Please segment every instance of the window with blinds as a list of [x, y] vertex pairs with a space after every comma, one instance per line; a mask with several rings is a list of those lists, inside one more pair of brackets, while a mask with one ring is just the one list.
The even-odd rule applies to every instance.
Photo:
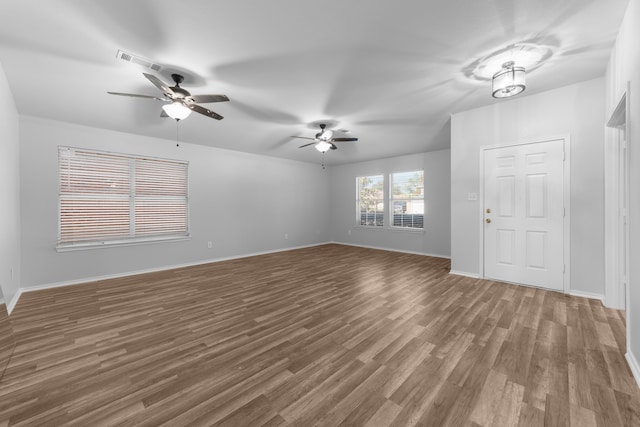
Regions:
[[390, 174], [390, 194], [393, 219], [392, 226], [404, 228], [416, 228], [420, 229], [424, 228], [424, 170], [418, 170], [416, 171], [394, 173]]
[[188, 208], [188, 162], [144, 157], [59, 146], [59, 219], [58, 248], [86, 247], [113, 244], [182, 238], [189, 237]]

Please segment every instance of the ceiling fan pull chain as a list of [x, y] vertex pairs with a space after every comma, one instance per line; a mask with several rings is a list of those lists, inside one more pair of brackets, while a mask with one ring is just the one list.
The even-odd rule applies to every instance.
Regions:
[[179, 119], [176, 119], [176, 146], [179, 147]]

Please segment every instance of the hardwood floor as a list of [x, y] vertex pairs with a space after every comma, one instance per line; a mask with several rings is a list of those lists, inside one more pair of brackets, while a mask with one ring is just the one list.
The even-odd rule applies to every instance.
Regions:
[[184, 426], [214, 425], [237, 426], [317, 425], [330, 426], [640, 426], [640, 392], [624, 360], [625, 330], [623, 314], [594, 301], [536, 289], [449, 275], [449, 260], [336, 245], [323, 246], [23, 294], [12, 315], [17, 347], [0, 386], [0, 425], [57, 426], [61, 425]]
[[[7, 312], [5, 303], [0, 299], [0, 380], [1, 380], [5, 369], [15, 346], [12, 330]], [[0, 298], [2, 295], [0, 291]]]

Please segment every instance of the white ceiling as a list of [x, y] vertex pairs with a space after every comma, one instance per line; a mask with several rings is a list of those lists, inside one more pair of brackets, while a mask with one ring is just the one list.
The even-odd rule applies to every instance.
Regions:
[[161, 95], [142, 75], [141, 67], [115, 58], [119, 48], [164, 65], [158, 76], [169, 83], [171, 72], [180, 71], [186, 78], [182, 86], [194, 93], [224, 93], [231, 102], [205, 105], [226, 118], [219, 122], [194, 113], [180, 124], [180, 140], [188, 142], [318, 163], [323, 157], [312, 147], [297, 149], [305, 140], [289, 138], [293, 135], [312, 136], [318, 131], [312, 123], [325, 122], [350, 131], [359, 141], [339, 144], [339, 149], [325, 154], [326, 164], [338, 164], [449, 148], [449, 114], [496, 102], [490, 95], [490, 82], [468, 77], [478, 59], [518, 42], [533, 42], [551, 47], [554, 53], [544, 65], [527, 74], [527, 95], [602, 76], [628, 0], [326, 0], [321, 2], [305, 0], [100, 0], [3, 0], [0, 4], [0, 60], [7, 75], [19, 113], [119, 131], [175, 140], [176, 126], [173, 120], [160, 118], [160, 101], [112, 96], [107, 91]]

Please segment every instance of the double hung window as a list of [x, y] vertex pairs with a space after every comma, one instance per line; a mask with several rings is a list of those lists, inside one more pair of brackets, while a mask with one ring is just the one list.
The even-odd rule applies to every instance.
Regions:
[[103, 245], [185, 238], [189, 236], [188, 210], [188, 162], [144, 157], [59, 146], [59, 226], [57, 248], [66, 248], [99, 246]]
[[420, 229], [424, 228], [424, 170], [396, 173], [390, 174], [391, 202], [391, 206], [393, 217], [393, 227], [412, 228], [416, 228]]
[[362, 226], [373, 227], [385, 227], [385, 215], [388, 219], [387, 226], [391, 228], [414, 229], [424, 229], [424, 170], [419, 170], [393, 173], [388, 174], [389, 192], [385, 198], [385, 174], [356, 177], [357, 191], [357, 223]]

